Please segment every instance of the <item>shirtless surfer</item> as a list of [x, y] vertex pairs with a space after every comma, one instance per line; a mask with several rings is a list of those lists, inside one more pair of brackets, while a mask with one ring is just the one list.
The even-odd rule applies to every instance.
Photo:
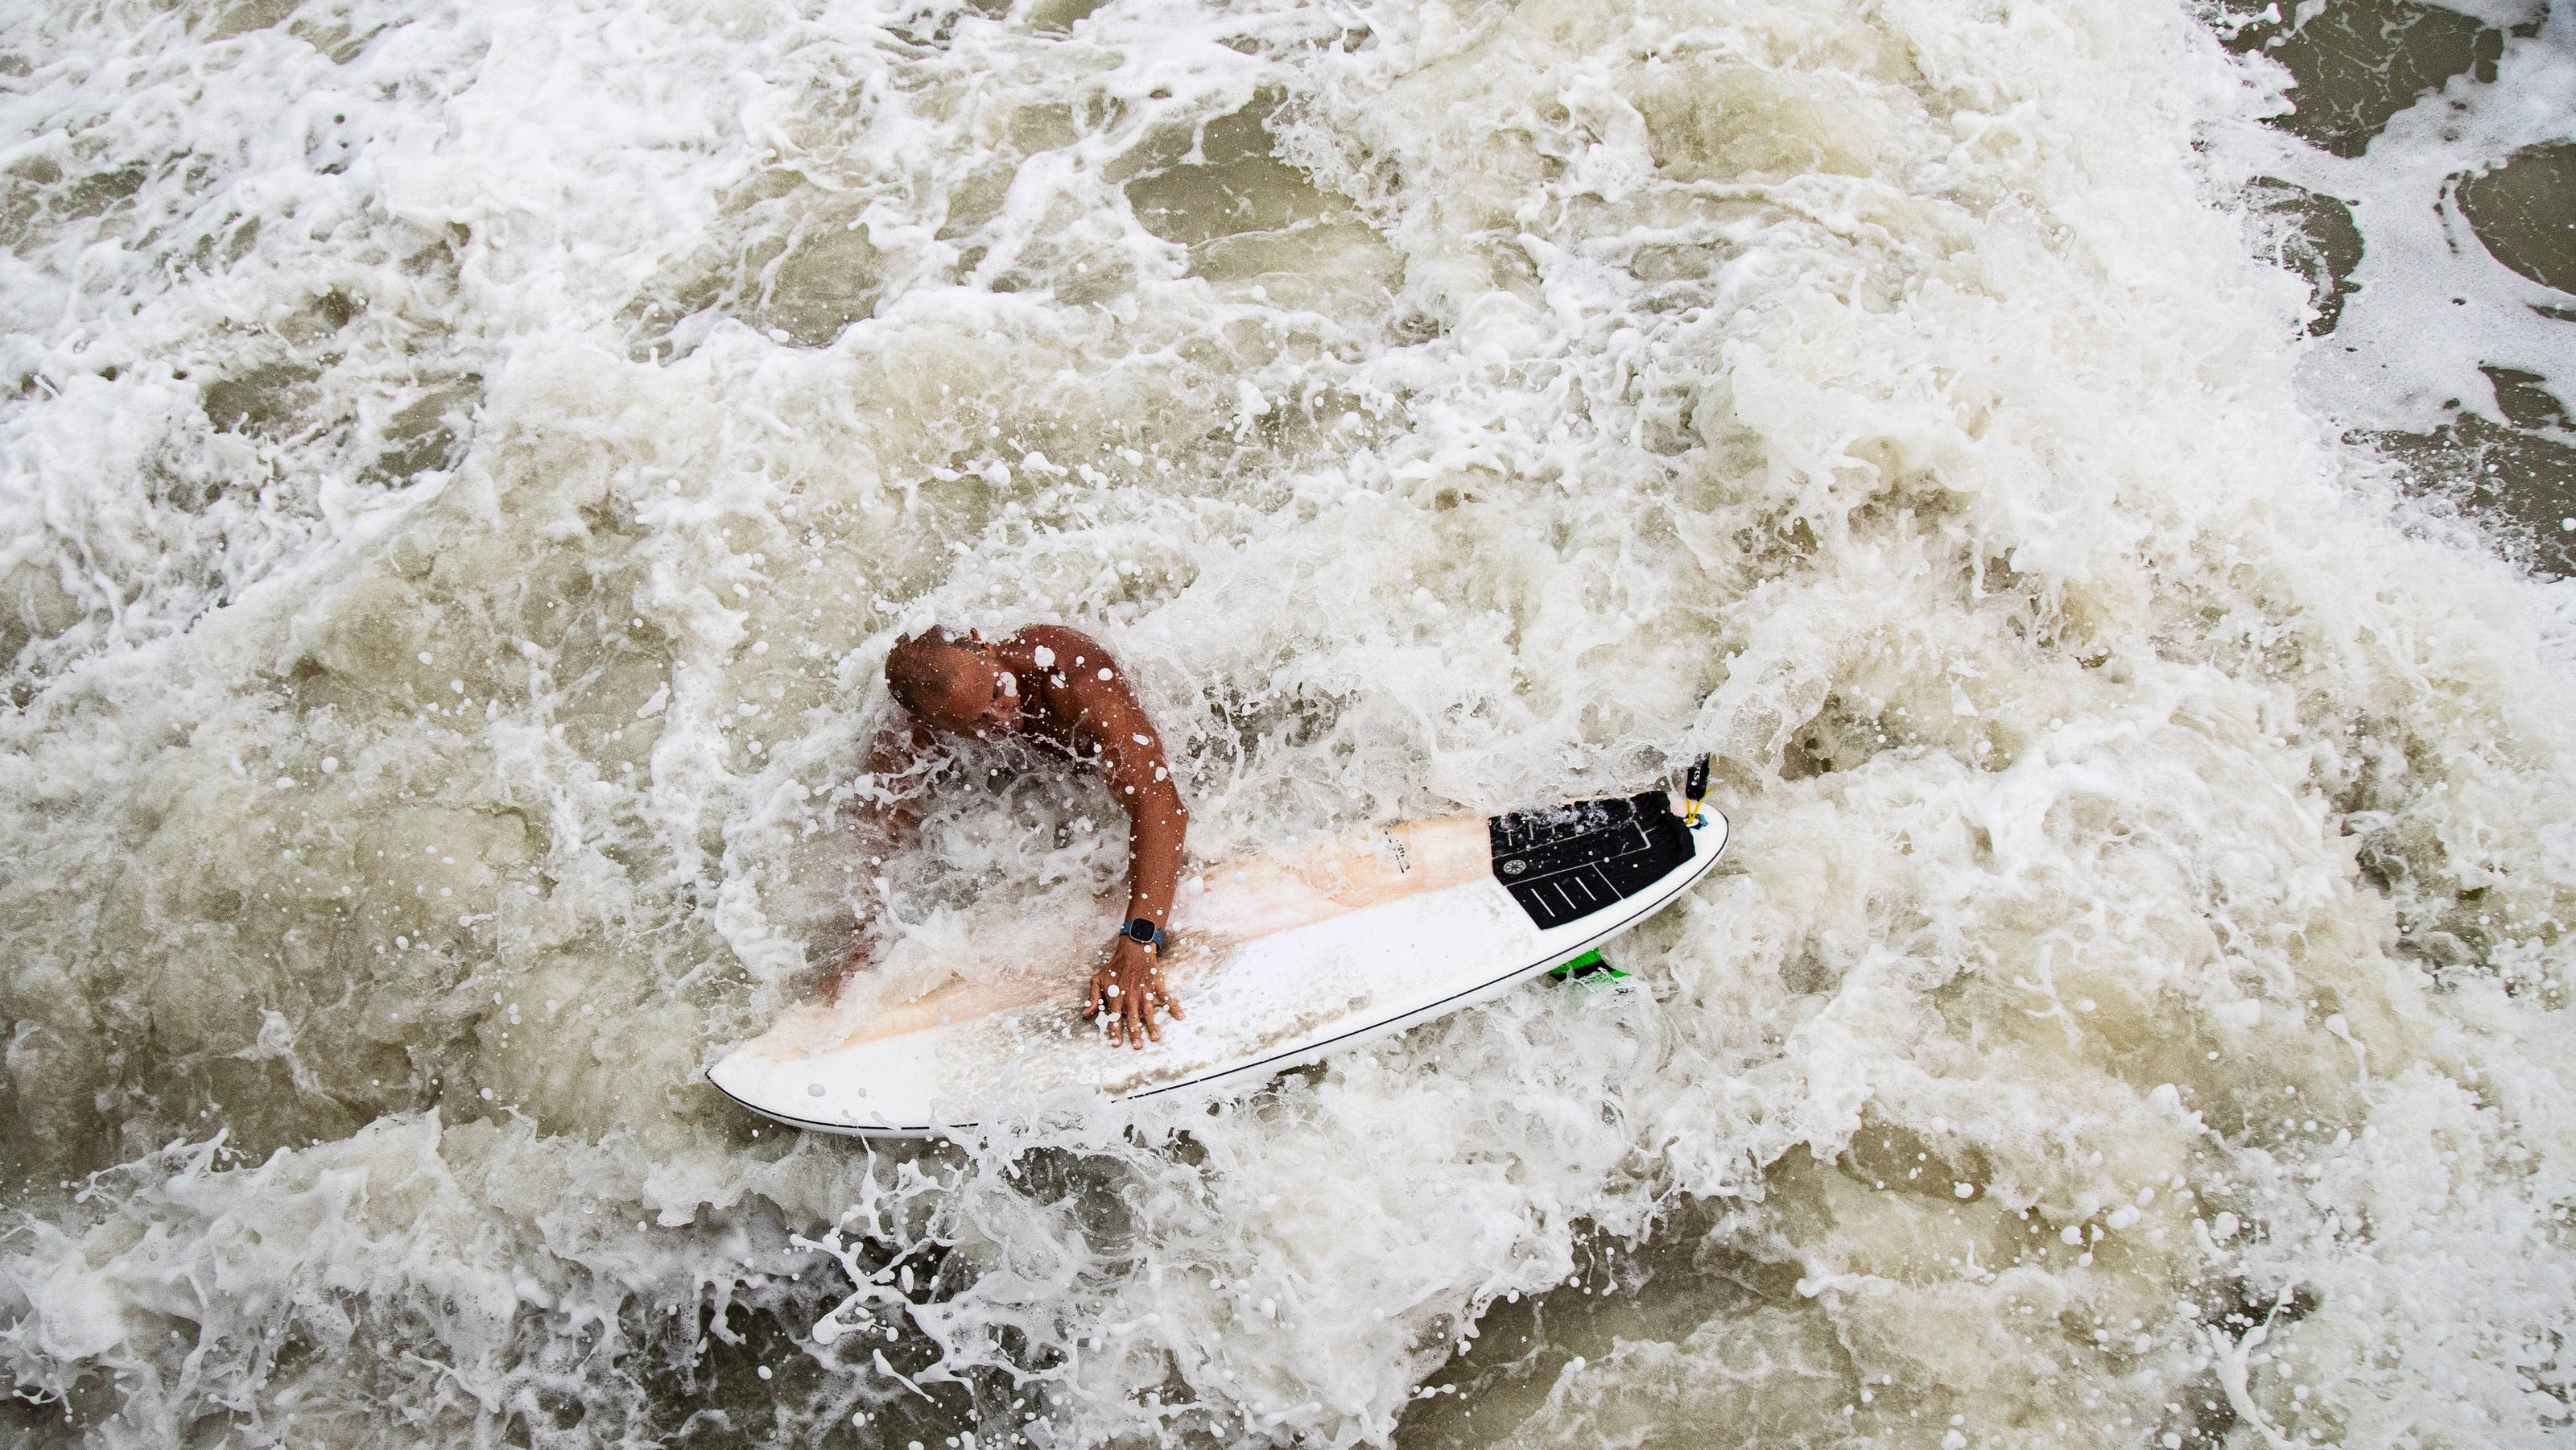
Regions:
[[972, 631], [961, 636], [936, 628], [898, 640], [884, 664], [889, 690], [899, 710], [880, 733], [865, 765], [882, 794], [877, 824], [888, 841], [918, 824], [918, 806], [897, 783], [920, 773], [942, 734], [988, 739], [1017, 736], [1097, 769], [1129, 816], [1131, 854], [1126, 918], [1108, 961], [1089, 979], [1082, 1016], [1103, 1016], [1109, 1040], [1141, 1048], [1148, 1038], [1160, 1040], [1157, 1010], [1185, 1016], [1163, 983], [1159, 954], [1179, 875], [1188, 818], [1155, 731], [1119, 669], [1096, 639], [1066, 627], [1036, 624], [993, 642]]

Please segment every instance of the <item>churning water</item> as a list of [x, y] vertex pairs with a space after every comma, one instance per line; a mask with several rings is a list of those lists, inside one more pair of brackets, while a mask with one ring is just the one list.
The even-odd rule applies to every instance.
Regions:
[[[2347, 430], [2427, 428], [2489, 362], [2567, 397], [2539, 282], [2405, 231], [2432, 157], [2567, 138], [2501, 102], [2397, 124], [2378, 171], [2261, 128], [2289, 80], [2233, 19], [2148, 0], [1325, 0], [560, 4], [112, 0], [0, 21], [1, 942], [6, 998], [0, 1320], [15, 1442], [120, 1445], [1338, 1445], [2476, 1446], [2563, 1438], [2574, 1398], [2576, 734], [2568, 600]], [[1027, 929], [1106, 931], [1122, 847], [1089, 783], [966, 768], [914, 851], [855, 862], [846, 821], [883, 651], [904, 627], [1064, 619], [1112, 642], [1158, 715], [1211, 857], [1333, 827], [1640, 787], [1710, 751], [1739, 837], [1722, 872], [1619, 949], [1627, 996], [1532, 988], [1232, 1101], [1037, 1115], [972, 1144], [886, 1149], [760, 1130], [698, 1077], [838, 958], [860, 895], [892, 903], [869, 992], [915, 992]], [[2311, 340], [2312, 280], [2284, 267], [2277, 182], [2348, 192], [2360, 228], [2467, 301], [2386, 314], [2405, 277], [2362, 271], [2346, 334]], [[2565, 95], [2576, 21], [2497, 14], [2516, 95]]]

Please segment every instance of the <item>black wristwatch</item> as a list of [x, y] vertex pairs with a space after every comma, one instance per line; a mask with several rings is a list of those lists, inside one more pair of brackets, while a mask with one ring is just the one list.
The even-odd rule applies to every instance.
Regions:
[[1159, 951], [1167, 940], [1167, 934], [1150, 920], [1141, 917], [1129, 921], [1120, 928], [1118, 935], [1138, 942]]

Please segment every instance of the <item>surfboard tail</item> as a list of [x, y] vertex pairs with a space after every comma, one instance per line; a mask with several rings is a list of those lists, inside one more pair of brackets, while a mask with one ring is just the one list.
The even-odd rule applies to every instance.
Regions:
[[1661, 790], [1493, 817], [1489, 825], [1494, 875], [1542, 932], [1574, 921], [1644, 892], [1694, 857], [1691, 829], [1673, 811], [1669, 798]]

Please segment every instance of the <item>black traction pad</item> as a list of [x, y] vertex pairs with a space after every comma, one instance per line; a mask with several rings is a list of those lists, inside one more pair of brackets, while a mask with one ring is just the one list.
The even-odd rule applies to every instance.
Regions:
[[1694, 856], [1690, 830], [1675, 816], [1665, 795], [1658, 790], [1626, 798], [1611, 797], [1488, 818], [1494, 875], [1542, 931], [1576, 920], [1644, 890]]

